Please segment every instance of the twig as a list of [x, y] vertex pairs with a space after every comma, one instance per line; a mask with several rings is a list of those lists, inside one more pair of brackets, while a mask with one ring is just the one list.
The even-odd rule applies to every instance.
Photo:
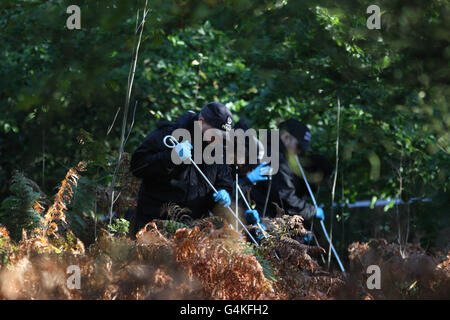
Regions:
[[[393, 173], [393, 175], [397, 174], [398, 175], [399, 183], [399, 189], [395, 197], [396, 198], [401, 200], [402, 198], [403, 182], [402, 170], [403, 166], [403, 151], [402, 149], [400, 156], [400, 160], [399, 167], [395, 166], [392, 161], [391, 162], [388, 158], [386, 161], [391, 166]], [[401, 255], [404, 259], [404, 253], [402, 245], [402, 237], [401, 222], [399, 208], [399, 203], [395, 202], [395, 207], [397, 226], [397, 241], [399, 245], [400, 256]]]
[[118, 107], [118, 108], [112, 123], [108, 129], [107, 134], [108, 136], [111, 131], [114, 125], [118, 115], [121, 109], [121, 107]]
[[[94, 238], [96, 242], [97, 240], [97, 203], [98, 199], [97, 194], [97, 187], [95, 191], [94, 204]], [[95, 180], [97, 180], [99, 173], [99, 168], [97, 167], [96, 175], [95, 176]]]
[[121, 190], [113, 201], [114, 204], [119, 198], [122, 192]]
[[[147, 8], [148, 0], [146, 0], [144, 8], [144, 13], [142, 19], [138, 42], [133, 56], [132, 64], [130, 68], [129, 78], [126, 98], [122, 124], [121, 136], [118, 156], [117, 163], [111, 183], [111, 192], [109, 214], [109, 224], [113, 223], [112, 222], [112, 214], [114, 203], [114, 189], [118, 172], [121, 164], [123, 151], [124, 150], [125, 134], [128, 115], [130, 99], [135, 75], [139, 51], [142, 38], [143, 31], [145, 23], [146, 15], [148, 13]], [[139, 10], [137, 14], [139, 16]]]
[[45, 130], [43, 130], [42, 133], [42, 188], [45, 189], [45, 156], [46, 158], [45, 151]]
[[124, 144], [125, 146], [131, 133], [134, 125], [135, 119], [135, 115], [138, 104], [138, 101], [136, 101], [133, 113], [132, 122], [130, 126], [130, 128], [127, 136], [124, 142]]
[[[136, 27], [135, 33], [136, 35], [140, 32], [142, 27], [143, 27], [143, 23], [142, 21], [139, 25], [139, 26]], [[144, 16], [148, 16], [147, 15], [150, 10], [149, 8], [146, 12], [144, 9], [145, 13], [144, 11]]]
[[[341, 249], [343, 245], [344, 249], [345, 247], [345, 217], [342, 213], [341, 219], [342, 223], [341, 243]], [[344, 193], [345, 195], [344, 188], [344, 166], [341, 171], [341, 202], [344, 202]]]
[[407, 205], [407, 224], [406, 228], [405, 243], [404, 242], [405, 247], [405, 249], [408, 242], [409, 235], [410, 229], [410, 203], [408, 200]]
[[[338, 172], [339, 154], [339, 143], [340, 121], [340, 101], [339, 96], [337, 100], [338, 105], [337, 116], [337, 129], [336, 148], [336, 152], [335, 171], [332, 189], [332, 193], [331, 191], [332, 196], [331, 203], [334, 203], [335, 195], [335, 191], [337, 179]], [[330, 215], [330, 241], [328, 253], [328, 269], [330, 268], [331, 256], [331, 245], [333, 238], [333, 224], [334, 210], [333, 206], [331, 206]]]

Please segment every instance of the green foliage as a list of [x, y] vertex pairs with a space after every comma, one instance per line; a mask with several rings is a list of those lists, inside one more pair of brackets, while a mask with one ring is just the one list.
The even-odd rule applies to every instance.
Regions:
[[0, 224], [4, 225], [9, 232], [12, 239], [18, 241], [21, 239], [22, 229], [29, 231], [42, 226], [41, 215], [33, 208], [39, 197], [39, 193], [34, 192], [30, 184], [23, 174], [19, 172], [14, 175], [10, 189], [11, 195], [2, 202], [0, 209]]
[[71, 229], [77, 237], [84, 239], [93, 237], [90, 233], [94, 232], [89, 227], [89, 222], [94, 223], [95, 217], [96, 186], [90, 179], [81, 176], [78, 181], [77, 185], [74, 189], [74, 193], [70, 204], [66, 213], [66, 219]]
[[68, 214], [73, 213], [79, 215], [89, 216], [93, 216], [95, 208], [96, 194], [96, 185], [92, 181], [85, 177], [80, 177], [75, 188], [74, 188], [72, 200], [69, 209], [70, 209]]
[[[131, 104], [137, 101], [134, 126], [125, 149], [131, 153], [160, 120], [173, 120], [186, 109], [197, 111], [208, 101], [217, 100], [227, 104], [238, 118], [244, 118], [255, 128], [274, 128], [279, 120], [294, 117], [308, 123], [311, 129], [313, 150], [334, 159], [337, 122], [337, 97], [341, 101], [340, 152], [336, 199], [343, 202], [370, 199], [428, 197], [434, 200], [433, 212], [448, 212], [448, 192], [450, 188], [449, 163], [450, 143], [448, 129], [450, 123], [448, 73], [448, 31], [449, 1], [392, 1], [379, 3], [383, 14], [381, 30], [369, 30], [366, 26], [368, 2], [363, 0], [321, 1], [192, 1], [174, 2], [157, 0], [150, 3], [151, 12], [144, 30]], [[0, 200], [7, 195], [7, 181], [15, 169], [27, 168], [29, 176], [49, 193], [72, 162], [89, 160], [89, 176], [94, 183], [109, 184], [119, 139], [121, 115], [108, 133], [117, 109], [124, 103], [130, 60], [135, 44], [136, 9], [143, 7], [143, 1], [104, 0], [100, 1], [78, 1], [82, 11], [82, 30], [70, 31], [65, 28], [66, 11], [69, 1], [3, 1], [0, 7], [0, 57], [2, 61], [0, 72], [0, 103], [2, 110], [0, 121], [0, 154], [15, 156], [0, 158]], [[431, 216], [419, 210], [411, 221], [433, 233]], [[322, 189], [317, 200], [330, 207], [329, 189]], [[339, 221], [351, 223], [356, 221], [356, 214]], [[85, 215], [89, 209], [76, 209], [72, 212]], [[79, 201], [89, 207], [92, 200]], [[395, 211], [388, 205], [388, 214]]]
[[246, 254], [254, 255], [263, 269], [264, 276], [269, 280], [273, 282], [277, 282], [278, 280], [277, 271], [270, 260], [265, 256], [267, 254], [259, 247], [254, 246], [256, 245], [246, 243], [244, 248], [242, 252]]
[[9, 239], [6, 239], [1, 236], [1, 233], [0, 236], [0, 266], [2, 266], [8, 263], [9, 263], [11, 254], [12, 252], [15, 248], [14, 246]]
[[170, 234], [174, 234], [175, 233], [177, 229], [184, 228], [190, 228], [188, 225], [177, 221], [171, 220], [164, 220], [163, 222], [162, 220], [163, 226], [162, 230]]
[[109, 224], [108, 226], [108, 230], [120, 236], [126, 236], [129, 232], [129, 221], [123, 218], [118, 218], [116, 219], [115, 219], [113, 224]]

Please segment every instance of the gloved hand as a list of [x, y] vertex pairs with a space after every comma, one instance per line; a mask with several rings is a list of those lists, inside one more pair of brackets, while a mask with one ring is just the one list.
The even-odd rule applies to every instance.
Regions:
[[324, 220], [325, 218], [324, 213], [322, 208], [318, 207], [317, 208], [315, 217], [321, 220]]
[[271, 165], [269, 165], [264, 162], [256, 167], [254, 170], [247, 174], [247, 177], [252, 184], [257, 182], [260, 181], [264, 181], [268, 179], [268, 177], [263, 175], [266, 171], [267, 173]]
[[191, 158], [191, 149], [193, 149], [192, 145], [187, 141], [185, 141], [175, 146], [175, 150], [177, 154], [180, 158], [183, 161], [189, 158]]
[[219, 202], [220, 203], [225, 207], [226, 207], [230, 206], [231, 202], [231, 199], [227, 191], [223, 189], [222, 189], [215, 193], [213, 194], [214, 200], [215, 202]]
[[257, 210], [246, 210], [244, 215], [246, 219], [249, 224], [255, 224], [260, 223], [260, 219], [259, 214]]
[[[257, 230], [256, 228], [256, 235], [255, 240], [257, 240], [259, 242], [265, 238], [265, 236], [263, 232], [258, 228]], [[266, 228], [264, 224], [260, 223], [259, 225], [265, 232], [266, 230]]]
[[303, 241], [306, 243], [309, 243], [313, 241], [313, 239], [314, 239], [312, 234], [308, 234], [303, 237]]

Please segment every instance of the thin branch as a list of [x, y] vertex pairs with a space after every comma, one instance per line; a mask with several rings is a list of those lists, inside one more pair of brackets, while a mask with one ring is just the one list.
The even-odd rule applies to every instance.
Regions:
[[[119, 107], [114, 118], [113, 122], [109, 128], [107, 134], [108, 136], [115, 123], [117, 117], [121, 108], [120, 105]], [[130, 84], [130, 83], [132, 68], [130, 68], [127, 80], [127, 92]], [[136, 23], [135, 30], [137, 31], [139, 20], [139, 9], [137, 10]], [[133, 65], [133, 61], [135, 53], [135, 49], [134, 49], [133, 50], [131, 61], [131, 65]], [[136, 44], [136, 39], [134, 39], [133, 49], [134, 48], [135, 48]], [[137, 32], [134, 33], [137, 34]]]
[[[140, 33], [142, 26], [143, 28], [143, 23], [142, 21], [139, 25], [139, 26], [136, 27], [135, 34], [138, 35], [136, 34]], [[148, 16], [146, 15], [148, 14], [150, 10], [149, 8], [146, 12], [145, 10], [144, 16]]]
[[[117, 163], [112, 179], [110, 188], [111, 192], [109, 214], [109, 223], [112, 224], [112, 214], [114, 203], [114, 190], [116, 182], [117, 175], [122, 161], [122, 156], [124, 148], [125, 136], [129, 107], [131, 95], [136, 69], [139, 51], [141, 43], [145, 22], [146, 17], [148, 12], [147, 8], [148, 0], [146, 0], [144, 8], [144, 13], [142, 19], [142, 26], [140, 29], [139, 37], [135, 51], [133, 56], [133, 60], [130, 69], [128, 85], [122, 124], [121, 136], [118, 156]], [[137, 14], [139, 15], [139, 10]]]
[[117, 111], [115, 115], [112, 123], [108, 129], [107, 133], [107, 137], [108, 136], [112, 129], [114, 125], [118, 115], [121, 109], [121, 107], [118, 107]]
[[[341, 219], [342, 223], [341, 242], [341, 246], [345, 248], [345, 217], [342, 213]], [[341, 170], [341, 203], [344, 203], [344, 193], [345, 195], [344, 188], [344, 166]]]
[[[399, 185], [399, 189], [395, 196], [395, 198], [402, 200], [403, 180], [402, 172], [403, 164], [403, 151], [402, 149], [400, 156], [400, 162], [398, 168], [391, 160], [387, 159], [386, 158], [386, 162], [391, 166], [394, 177], [396, 174], [398, 177]], [[402, 239], [401, 220], [399, 208], [399, 203], [395, 203], [395, 207], [397, 226], [397, 241], [399, 245], [399, 250], [402, 257], [404, 258], [404, 254], [402, 244]]]
[[405, 242], [404, 244], [406, 248], [406, 244], [407, 246], [410, 230], [410, 203], [408, 200], [407, 207], [407, 224], [406, 229]]
[[120, 191], [116, 197], [113, 201], [113, 203], [116, 203], [120, 196], [122, 192]]
[[42, 184], [41, 184], [43, 189], [45, 189], [45, 156], [46, 158], [45, 151], [45, 130], [43, 130], [42, 133]]
[[[337, 116], [337, 127], [336, 148], [335, 171], [332, 189], [331, 196], [332, 197], [331, 201], [332, 205], [334, 203], [335, 195], [335, 191], [337, 179], [338, 172], [339, 156], [339, 145], [340, 123], [340, 101], [339, 96], [337, 100], [338, 105]], [[331, 256], [331, 245], [333, 238], [333, 224], [334, 210], [333, 206], [331, 206], [330, 215], [330, 241], [328, 253], [328, 269], [330, 268]]]
[[130, 126], [130, 128], [127, 136], [124, 142], [124, 144], [125, 146], [127, 142], [132, 131], [134, 125], [135, 119], [135, 115], [138, 104], [138, 101], [136, 101], [133, 113], [132, 122]]

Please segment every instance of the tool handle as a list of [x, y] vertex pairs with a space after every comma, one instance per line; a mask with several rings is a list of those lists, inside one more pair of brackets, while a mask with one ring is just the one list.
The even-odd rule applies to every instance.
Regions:
[[[176, 147], [175, 146], [179, 144], [179, 143], [173, 136], [169, 135], [168, 135], [164, 137], [163, 142], [166, 147], [171, 148], [171, 149]], [[192, 158], [189, 158], [190, 161], [195, 167], [208, 184], [215, 193], [219, 192], [218, 191], [194, 161]], [[237, 215], [231, 208], [232, 207], [227, 207], [228, 210], [235, 216], [237, 220], [241, 225], [247, 233], [253, 242], [259, 247], [258, 243], [251, 234], [246, 227], [242, 222]]]
[[[328, 235], [327, 231], [323, 222], [323, 220], [320, 220], [320, 222], [323, 232], [325, 235], [335, 257], [340, 267], [341, 271], [345, 273], [345, 270], [337, 253]], [[302, 175], [305, 183], [309, 192], [313, 202], [316, 209], [316, 211], [318, 207], [313, 193], [310, 187], [305, 175], [302, 167], [299, 160], [298, 156], [295, 156], [297, 162]]]
[[341, 271], [345, 273], [345, 270], [339, 257], [329, 237], [326, 229], [324, 224], [322, 220], [320, 220], [320, 222], [323, 232], [325, 235], [330, 245], [336, 259], [337, 260], [340, 267]]
[[[172, 148], [176, 148], [174, 147], [180, 143], [171, 135], [168, 135], [164, 137], [163, 142], [165, 146], [172, 149]], [[167, 142], [168, 141], [170, 142]]]

